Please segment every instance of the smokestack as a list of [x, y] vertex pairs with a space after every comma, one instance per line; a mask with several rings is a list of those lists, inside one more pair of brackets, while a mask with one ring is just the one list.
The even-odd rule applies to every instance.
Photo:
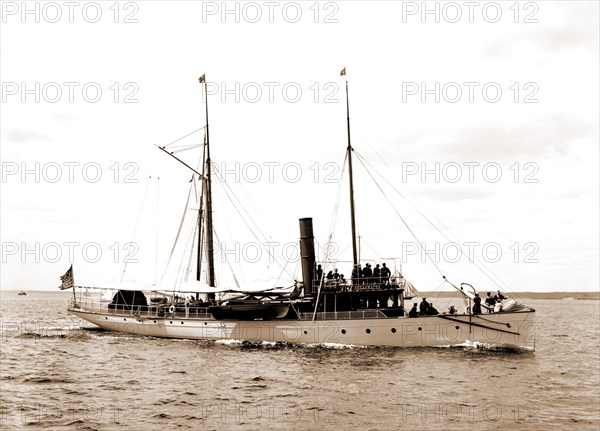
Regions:
[[315, 253], [312, 218], [303, 218], [299, 220], [300, 232], [300, 247], [302, 270], [304, 289], [304, 296], [312, 296], [313, 292], [313, 282], [315, 270]]

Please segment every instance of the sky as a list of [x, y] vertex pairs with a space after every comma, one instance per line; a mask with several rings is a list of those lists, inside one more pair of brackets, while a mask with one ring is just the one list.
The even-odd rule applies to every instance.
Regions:
[[[599, 287], [599, 2], [590, 1], [485, 2], [209, 2], [177, 1], [0, 2], [0, 80], [2, 85], [0, 123], [1, 290], [55, 290], [72, 262], [76, 284], [91, 286], [122, 280], [153, 284], [163, 276], [183, 212], [193, 221], [194, 205], [186, 205], [192, 172], [156, 148], [184, 138], [173, 146], [202, 144], [206, 98], [198, 78], [205, 73], [208, 93], [211, 154], [215, 171], [222, 172], [225, 182], [215, 175], [214, 215], [219, 247], [215, 255], [220, 274], [228, 271], [227, 255], [242, 286], [273, 278], [283, 284], [301, 277], [296, 256], [299, 218], [313, 217], [319, 259], [325, 261], [324, 245], [331, 239], [326, 267], [349, 275], [351, 255], [347, 179], [344, 167], [347, 138], [345, 85], [348, 80], [357, 216], [361, 262], [386, 263], [404, 274], [419, 290], [450, 289], [442, 284], [442, 274], [455, 284], [466, 282], [483, 291], [498, 289], [492, 278], [506, 291], [592, 291]], [[231, 187], [247, 212], [241, 219], [223, 190]], [[176, 154], [197, 167], [200, 148]], [[283, 271], [258, 244], [266, 244], [278, 261], [289, 261]], [[255, 222], [261, 233], [255, 236], [244, 227]], [[219, 275], [222, 286], [236, 281]]]

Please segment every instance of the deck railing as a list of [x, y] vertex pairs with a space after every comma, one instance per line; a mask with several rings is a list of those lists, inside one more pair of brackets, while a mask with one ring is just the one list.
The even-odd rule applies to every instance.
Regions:
[[148, 306], [140, 305], [134, 305], [114, 304], [93, 299], [85, 298], [86, 299], [71, 300], [69, 303], [69, 309], [78, 310], [83, 310], [87, 312], [120, 316], [128, 316], [138, 318], [149, 318], [196, 319], [212, 319], [212, 315], [207, 307], [196, 307], [183, 304], [172, 305], [166, 304], [153, 304]]
[[[354, 311], [330, 312], [317, 312], [315, 318], [317, 320], [331, 320], [354, 319], [364, 319], [383, 318], [387, 318], [387, 316], [379, 310], [358, 310]], [[299, 313], [300, 320], [313, 320], [313, 313], [311, 312], [309, 313]]]
[[324, 280], [322, 284], [318, 281], [313, 281], [313, 290], [316, 291], [319, 289], [319, 285], [323, 290], [344, 291], [363, 291], [386, 290], [394, 290], [400, 288], [405, 288], [404, 283], [397, 283], [391, 280], [359, 279], [352, 279], [352, 283], [348, 280], [341, 281], [335, 280]]

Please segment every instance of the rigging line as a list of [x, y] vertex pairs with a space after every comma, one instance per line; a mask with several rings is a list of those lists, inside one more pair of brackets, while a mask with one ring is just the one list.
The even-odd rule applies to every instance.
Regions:
[[[278, 257], [272, 253], [270, 249], [261, 244], [261, 241], [266, 242], [266, 236], [259, 231], [263, 236], [262, 240], [256, 233], [254, 229], [249, 224], [246, 219], [235, 204], [233, 200], [230, 195], [224, 187], [224, 189], [228, 198], [232, 204], [238, 215], [242, 218], [243, 222], [250, 231], [250, 232], [259, 243], [259, 244], [267, 253], [280, 267], [285, 268], [285, 265], [279, 261]], [[246, 211], [246, 214], [254, 224], [256, 228], [256, 224], [249, 214], [248, 215]], [[219, 173], [216, 174], [220, 177]]]
[[[388, 185], [401, 197], [436, 230], [446, 239], [449, 241], [457, 243], [461, 252], [461, 255], [467, 257], [470, 261], [470, 256], [467, 255], [462, 248], [461, 241], [454, 235], [450, 231], [431, 211], [429, 211], [430, 215], [447, 231], [448, 234], [454, 238], [450, 238], [442, 231], [424, 214], [410, 201], [383, 176], [381, 176]], [[473, 262], [478, 269], [498, 287], [511, 291], [510, 287], [501, 279], [478, 258], [474, 255], [473, 257], [478, 263]], [[415, 199], [420, 200], [406, 185], [407, 189]], [[481, 264], [486, 270], [482, 269], [477, 263]], [[372, 165], [365, 160], [366, 163], [373, 168]], [[495, 281], [492, 276], [496, 278]], [[503, 286], [498, 283], [499, 281]]]
[[[202, 151], [202, 158], [198, 160], [196, 171], [200, 171], [200, 164], [202, 167], [202, 176], [197, 177], [200, 184], [200, 193], [198, 193], [195, 177], [193, 177], [194, 183], [195, 200], [199, 209], [197, 223], [199, 231], [198, 230], [197, 261], [197, 279], [199, 279], [202, 272], [202, 257], [204, 253], [204, 247], [207, 239], [206, 234], [206, 230], [204, 221], [205, 213], [205, 197], [208, 198], [206, 187], [208, 180], [206, 174], [206, 155], [208, 147], [207, 142], [207, 132], [205, 128], [204, 139], [204, 145]], [[207, 266], [209, 266], [209, 259], [207, 255]], [[208, 285], [208, 280], [209, 276], [207, 275], [206, 279]], [[214, 267], [214, 260], [213, 262], [213, 269]]]
[[[333, 232], [336, 218], [337, 218], [337, 211], [339, 208], [339, 204], [341, 196], [341, 186], [342, 182], [340, 180], [340, 186], [338, 189], [338, 195], [336, 199], [336, 203], [334, 207], [334, 214], [331, 221], [330, 230], [328, 241], [331, 242], [333, 236]], [[317, 309], [319, 304], [324, 278], [324, 273], [319, 282], [317, 292], [317, 296], [313, 312], [312, 321], [315, 321], [316, 317]], [[330, 259], [331, 247], [327, 247], [325, 250], [323, 263], [326, 265], [330, 263]], [[346, 153], [342, 171], [342, 177], [346, 166], [346, 162], [348, 158], [348, 153]]]
[[[328, 239], [328, 243], [331, 243], [334, 234], [335, 228], [336, 223], [339, 211], [340, 201], [341, 201], [342, 187], [343, 182], [340, 180], [337, 194], [331, 221], [330, 223]], [[346, 170], [347, 160], [348, 155], [346, 151], [345, 155], [341, 175], [342, 179]]]
[[[172, 247], [166, 266], [167, 268], [170, 263], [172, 258], [181, 233], [182, 228], [185, 220], [188, 209], [189, 202], [191, 194], [193, 187], [195, 190], [195, 184], [190, 186], [185, 204], [179, 227]], [[163, 279], [166, 272], [166, 270], [161, 279], [161, 283]], [[192, 177], [193, 180], [193, 174]]]
[[[197, 224], [195, 223], [188, 227], [188, 232], [186, 241], [184, 245], [184, 252], [180, 262], [179, 268], [176, 277], [175, 284], [173, 290], [175, 290], [176, 286], [179, 286], [179, 290], [182, 283], [186, 280], [186, 276], [189, 272], [191, 268], [193, 255], [193, 246], [196, 236]], [[185, 266], [186, 254], [185, 250], [187, 250], [187, 267]]]
[[192, 232], [192, 239], [189, 250], [189, 254], [187, 267], [184, 276], [184, 281], [188, 281], [189, 275], [192, 269], [192, 260], [194, 256], [194, 251], [193, 253], [195, 243], [197, 238], [198, 224], [194, 222]]
[[[194, 219], [192, 236], [191, 237], [191, 243], [189, 248], [187, 248], [189, 254], [188, 261], [188, 266], [185, 273], [185, 281], [187, 281], [192, 270], [193, 263], [192, 260], [195, 256], [197, 265], [200, 265], [200, 268], [197, 268], [197, 274], [201, 273], [201, 259], [200, 256], [200, 262], [198, 262], [198, 256], [202, 255], [203, 235], [203, 228], [201, 216], [203, 209], [202, 190], [199, 196], [198, 193], [198, 186], [196, 178], [193, 173], [190, 182], [191, 182], [194, 190], [194, 204], [198, 204], [198, 209], [196, 217]], [[195, 248], [196, 241], [199, 241], [198, 250], [199, 255], [195, 255], [196, 246]], [[202, 187], [204, 186], [204, 181], [201, 181]]]
[[204, 144], [196, 144], [194, 145], [188, 146], [184, 148], [176, 147], [181, 149], [173, 150], [168, 150], [169, 154], [175, 154], [190, 150], [191, 149], [193, 149], [198, 148]]
[[169, 147], [170, 152], [179, 152], [188, 149], [190, 149], [202, 146], [205, 143], [192, 143], [188, 144], [183, 144], [172, 147]]
[[[143, 209], [145, 205], [150, 183], [152, 178], [150, 175], [148, 179], [142, 200], [142, 201], [134, 229], [131, 242], [133, 243], [136, 236], [137, 231], [140, 222]], [[119, 284], [121, 284], [123, 280], [127, 268], [128, 260], [130, 259], [125, 259], [123, 270], [120, 277]]]
[[[364, 243], [370, 249], [374, 252], [376, 256], [377, 256], [381, 255], [371, 246], [369, 242], [364, 239], [364, 237], [361, 237], [361, 244]], [[370, 259], [365, 259], [368, 260]]]
[[[398, 211], [393, 205], [390, 199], [380, 186], [364, 163], [362, 156], [357, 154], [357, 158], [361, 163], [377, 187], [381, 192], [384, 196], [394, 211], [398, 216], [401, 220], [409, 232], [417, 242], [420, 246], [420, 242], [414, 233], [405, 220]], [[440, 274], [445, 278], [444, 274], [434, 260], [430, 257], [428, 253], [425, 253], [425, 255], [430, 261]]]
[[[182, 278], [182, 282], [184, 281], [188, 281], [190, 272], [191, 272], [193, 263], [194, 253], [194, 245], [197, 238], [197, 231], [199, 227], [197, 223], [193, 223], [193, 225], [189, 228], [192, 230], [190, 238], [191, 238], [191, 245], [189, 238], [187, 242], [190, 246], [185, 248], [188, 252], [187, 266], [183, 272]], [[183, 257], [185, 258], [185, 253]]]
[[299, 264], [300, 260], [298, 258], [296, 261], [295, 269], [294, 267], [293, 275], [292, 279], [296, 282], [299, 277], [296, 276], [299, 274]]
[[[446, 239], [457, 244], [462, 256], [466, 257], [471, 261], [471, 257], [464, 252], [461, 242], [456, 236], [452, 234], [446, 226], [432, 213], [431, 214], [436, 220], [448, 233], [448, 235], [441, 230], [392, 184], [384, 177], [380, 175], [383, 180], [401, 197], [438, 232]], [[502, 280], [477, 257], [473, 256], [474, 260], [473, 264], [494, 284], [499, 287], [512, 292], [512, 289]], [[362, 155], [356, 153], [358, 157], [362, 159], [366, 163], [374, 170], [377, 171]], [[411, 190], [407, 188], [412, 195], [418, 200], [418, 198]], [[481, 267], [477, 264], [481, 264], [484, 268]], [[447, 235], [454, 237], [452, 239]], [[497, 278], [496, 282], [493, 277]], [[499, 282], [503, 285], [502, 287]]]
[[441, 288], [448, 282], [444, 279], [433, 291], [432, 293], [435, 294], [437, 291], [437, 296], [434, 296], [436, 303], [440, 300], [440, 296], [442, 292]]
[[[222, 187], [226, 195], [232, 204], [234, 208], [254, 237], [260, 242], [261, 240], [255, 231], [256, 230], [263, 236], [262, 241], [269, 242], [266, 236], [258, 227], [258, 226], [252, 217], [245, 209], [233, 191], [221, 175], [216, 165], [212, 165], [215, 167], [215, 173], [220, 181]], [[278, 259], [276, 255], [272, 254], [270, 250], [261, 244], [262, 248], [267, 252], [280, 267], [286, 267]], [[242, 208], [247, 217], [243, 217], [238, 207], [232, 198], [232, 195], [238, 203]], [[253, 223], [254, 229], [247, 223], [247, 218]], [[288, 273], [288, 275], [292, 275]]]
[[[189, 271], [191, 267], [191, 260], [193, 256], [193, 245], [196, 234], [197, 224], [193, 223], [188, 226], [187, 231], [186, 239], [183, 245], [183, 252], [177, 269], [175, 273], [175, 277], [173, 287], [173, 291], [179, 288], [179, 290], [181, 285], [186, 279], [186, 275]], [[184, 211], [183, 217], [181, 223], [182, 224], [184, 223], [186, 212]], [[190, 246], [190, 239], [192, 240], [192, 244]], [[167, 274], [167, 268], [164, 273]], [[189, 202], [185, 203], [189, 205]], [[187, 261], [187, 267], [186, 264], [186, 259]]]
[[160, 178], [158, 175], [156, 183], [156, 192], [157, 196], [156, 203], [156, 225], [155, 230], [156, 228], [155, 237], [155, 281], [154, 279], [155, 284], [158, 283], [158, 260], [159, 238], [159, 219], [160, 197]]
[[[224, 221], [223, 225], [227, 227], [227, 233], [229, 234], [229, 238], [233, 239], [235, 237], [231, 229], [231, 226], [235, 224], [234, 223], [230, 223], [228, 218], [224, 218], [220, 219]], [[236, 267], [239, 272], [242, 283], [246, 284], [247, 277], [244, 271], [243, 266], [238, 264]], [[220, 247], [224, 247], [226, 245], [223, 243], [218, 242]], [[227, 254], [225, 251], [225, 256], [227, 260]], [[216, 234], [216, 228], [212, 228], [215, 229], [215, 236]], [[223, 215], [227, 215], [226, 213]], [[240, 263], [238, 262], [236, 261], [236, 263]], [[220, 249], [223, 250], [223, 248]]]
[[191, 132], [175, 140], [170, 143], [163, 146], [162, 148], [165, 148], [179, 141], [196, 133], [200, 131], [201, 130], [203, 130], [207, 127], [205, 126], [202, 127]]
[[[415, 207], [411, 204], [416, 211], [447, 240], [456, 243], [459, 247], [460, 252], [461, 250], [461, 255], [467, 257], [470, 261], [471, 257], [465, 253], [462, 247], [462, 241], [451, 232], [435, 214], [429, 210], [428, 211], [435, 220], [447, 233], [447, 235], [443, 232], [440, 229]], [[476, 261], [472, 262], [481, 272], [497, 286], [505, 290], [512, 291], [512, 289], [496, 274], [481, 261], [475, 254], [472, 258]], [[421, 203], [419, 198], [407, 187], [407, 189], [415, 199]], [[398, 192], [400, 191], [394, 190], [400, 195], [406, 200], [407, 199]], [[495, 281], [492, 277], [495, 277]], [[482, 269], [479, 264], [483, 267]]]
[[276, 283], [279, 283], [284, 272], [285, 272], [295, 281], [294, 274], [289, 271], [286, 270], [287, 267], [290, 261], [289, 259], [288, 259], [285, 264], [285, 266], [284, 266], [276, 279]]
[[[275, 280], [275, 285], [276, 287], [279, 283], [284, 272], [286, 272], [291, 278], [292, 276], [292, 274], [288, 271], [286, 271], [287, 264], [286, 263], [286, 267], [282, 268], [281, 272], [279, 274]], [[289, 261], [288, 262], [289, 264]]]
[[[228, 265], [232, 275], [235, 283], [238, 289], [240, 289], [240, 285], [233, 269], [231, 263], [227, 257], [227, 254], [225, 254], [225, 260]], [[219, 237], [218, 236], [216, 232], [214, 232], [214, 234], [216, 238], [218, 243], [220, 243]]]
[[385, 160], [379, 153], [376, 149], [367, 138], [359, 129], [358, 132], [365, 141], [370, 146], [373, 151], [377, 156], [383, 163], [387, 168], [391, 170], [391, 168], [387, 163]]
[[[256, 238], [260, 240], [257, 235], [252, 229], [256, 230], [264, 242], [269, 242], [269, 238], [267, 236], [260, 228], [251, 215], [239, 199], [236, 194], [227, 182], [225, 178], [224, 179], [215, 164], [215, 170], [217, 173], [223, 187], [231, 202], [241, 216], [239, 211], [241, 207], [241, 209], [249, 220], [253, 223], [253, 228], [247, 225], [250, 230]], [[233, 200], [237, 201], [237, 206], [236, 204]], [[243, 187], [241, 191], [244, 191]], [[282, 264], [278, 262], [278, 264]]]

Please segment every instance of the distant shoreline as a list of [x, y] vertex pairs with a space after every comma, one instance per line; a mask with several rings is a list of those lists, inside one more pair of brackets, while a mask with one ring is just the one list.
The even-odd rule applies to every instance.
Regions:
[[[566, 292], [506, 292], [511, 297], [518, 299], [530, 299], [573, 300], [600, 300], [600, 291]], [[421, 291], [418, 297], [423, 298], [461, 298], [460, 293], [455, 291], [443, 291], [439, 292], [431, 291]], [[53, 294], [70, 293], [71, 290], [60, 291], [50, 290], [38, 290], [21, 289], [17, 290], [0, 290], [0, 296], [7, 295], [11, 296], [23, 291], [27, 293], [51, 293]], [[482, 290], [479, 292], [484, 294], [488, 291]], [[497, 291], [489, 291], [495, 294]]]

